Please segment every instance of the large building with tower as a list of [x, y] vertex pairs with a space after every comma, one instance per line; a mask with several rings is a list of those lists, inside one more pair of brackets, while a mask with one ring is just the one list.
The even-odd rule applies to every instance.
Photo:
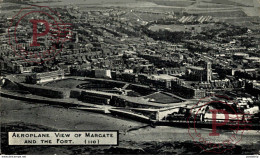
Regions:
[[211, 67], [212, 63], [210, 62], [203, 62], [205, 63], [201, 66], [188, 66], [186, 72], [186, 77], [188, 80], [195, 81], [202, 81], [200, 82], [204, 81], [209, 82], [212, 80], [212, 69]]

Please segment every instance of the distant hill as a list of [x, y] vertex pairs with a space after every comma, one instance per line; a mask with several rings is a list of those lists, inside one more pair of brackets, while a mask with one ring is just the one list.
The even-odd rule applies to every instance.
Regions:
[[260, 0], [228, 0], [231, 1], [245, 5], [251, 6], [258, 7], [260, 6]]
[[258, 5], [257, 7], [259, 6], [259, 2], [260, 4], [259, 0], [196, 0], [199, 1], [208, 2], [210, 3], [223, 4], [229, 5], [242, 6], [255, 7], [253, 6]]

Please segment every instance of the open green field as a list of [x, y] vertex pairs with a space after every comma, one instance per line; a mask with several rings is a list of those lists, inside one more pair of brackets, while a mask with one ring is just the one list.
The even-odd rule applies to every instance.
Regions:
[[243, 6], [254, 6], [253, 0], [204, 0], [202, 1], [212, 3], [219, 4], [228, 5]]
[[124, 85], [123, 83], [109, 82], [97, 80], [89, 80], [83, 81], [85, 80], [79, 80], [71, 78], [67, 79], [66, 79], [50, 82], [46, 84], [45, 85], [45, 86], [59, 88], [67, 88], [71, 89], [76, 88], [84, 89], [95, 90], [111, 90], [116, 87], [118, 88], [122, 88]]
[[237, 7], [232, 5], [219, 4], [211, 3], [203, 2], [199, 4], [198, 3], [197, 8], [230, 8]]
[[157, 0], [149, 0], [152, 2], [158, 5], [169, 6], [182, 7], [186, 7], [194, 4], [195, 3], [194, 1], [186, 0], [159, 0], [161, 1]]
[[[138, 20], [147, 21], [152, 21], [160, 19], [166, 16], [163, 14], [154, 14], [146, 13], [142, 13], [134, 12], [136, 13], [130, 12], [132, 13], [129, 13], [125, 15], [122, 16], [122, 17], [130, 20], [131, 21], [140, 21]], [[137, 8], [136, 10], [138, 10]]]
[[235, 9], [231, 10], [233, 9], [217, 10], [212, 10], [212, 8], [205, 8], [205, 10], [195, 9], [190, 9], [186, 11], [187, 13], [192, 14], [196, 14], [205, 16], [222, 17], [245, 17], [248, 15], [245, 12], [239, 9]]
[[[100, 91], [110, 93], [116, 93], [120, 94], [117, 89], [119, 89], [124, 87], [126, 83], [121, 82], [117, 82], [102, 80], [79, 80], [72, 78], [67, 78], [69, 79], [65, 79], [51, 82], [44, 84], [44, 86], [58, 88], [63, 88], [72, 89], [76, 88], [88, 90]], [[125, 87], [128, 91], [128, 94], [126, 95], [133, 97], [138, 97], [147, 95], [152, 93], [156, 91], [154, 91], [149, 89], [136, 86], [127, 86]]]
[[149, 27], [150, 30], [155, 32], [156, 31], [162, 30], [166, 30], [174, 32], [176, 31], [177, 32], [184, 31], [186, 30], [184, 26], [182, 25], [153, 25]]
[[65, 80], [61, 80], [50, 82], [46, 84], [45, 85], [45, 86], [59, 88], [67, 88], [71, 89], [76, 88], [79, 84], [86, 83], [86, 81], [84, 81], [73, 79], [63, 79]]
[[126, 84], [114, 82], [99, 81], [97, 80], [95, 81], [88, 81], [85, 83], [78, 85], [77, 88], [84, 89], [96, 90], [100, 91], [107, 90], [112, 90], [114, 88], [121, 88]]
[[148, 96], [144, 97], [145, 99], [149, 98], [150, 100], [150, 102], [162, 103], [163, 104], [176, 103], [181, 102], [181, 100], [172, 96], [166, 94], [159, 92], [161, 93], [155, 93]]
[[196, 28], [196, 25], [184, 25], [186, 26], [182, 25], [152, 25], [149, 29], [153, 31], [159, 31], [160, 29], [162, 30], [166, 30], [174, 32], [188, 31], [193, 27], [195, 26]]
[[173, 32], [189, 31], [191, 32], [192, 27], [196, 28], [198, 27], [202, 27], [213, 28], [214, 26], [210, 24], [206, 24], [194, 25], [180, 25], [176, 24], [166, 25], [156, 24], [151, 26], [148, 28], [152, 31], [159, 31], [160, 29], [163, 30], [167, 30]]

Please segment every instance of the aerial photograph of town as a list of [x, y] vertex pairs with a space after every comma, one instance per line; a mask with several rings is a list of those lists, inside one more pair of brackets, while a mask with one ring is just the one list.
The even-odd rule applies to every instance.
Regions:
[[[260, 149], [260, 0], [73, 0], [0, 0], [0, 100], [1, 154], [10, 155], [198, 155], [260, 155]], [[77, 139], [59, 139], [59, 132], [80, 132], [91, 131], [92, 135], [86, 133], [83, 144]], [[49, 140], [41, 140], [37, 137], [49, 137]], [[50, 138], [53, 132], [58, 139]], [[24, 142], [14, 140], [28, 138]], [[38, 132], [46, 132], [51, 134], [42, 134]]]

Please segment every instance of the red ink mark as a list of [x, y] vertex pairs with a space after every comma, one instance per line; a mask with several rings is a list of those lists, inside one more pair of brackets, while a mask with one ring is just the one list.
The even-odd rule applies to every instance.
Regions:
[[[37, 37], [40, 36], [44, 36], [48, 33], [50, 29], [49, 24], [46, 20], [41, 20], [37, 19], [39, 20], [37, 20], [33, 19], [29, 21], [33, 24], [33, 44], [32, 42], [31, 46], [40, 46], [39, 42], [38, 44], [37, 41]], [[45, 26], [45, 31], [41, 33], [38, 33], [37, 31], [37, 27], [38, 23], [43, 23]]]
[[[213, 118], [212, 125], [212, 133], [209, 133], [209, 136], [219, 136], [219, 133], [217, 133], [217, 126], [221, 126], [226, 125], [226, 124], [229, 120], [229, 116], [227, 111], [223, 110], [218, 110], [214, 109], [216, 110], [210, 110], [211, 113], [212, 111], [212, 120]], [[225, 117], [224, 122], [222, 123], [217, 123], [217, 113], [223, 113]]]

